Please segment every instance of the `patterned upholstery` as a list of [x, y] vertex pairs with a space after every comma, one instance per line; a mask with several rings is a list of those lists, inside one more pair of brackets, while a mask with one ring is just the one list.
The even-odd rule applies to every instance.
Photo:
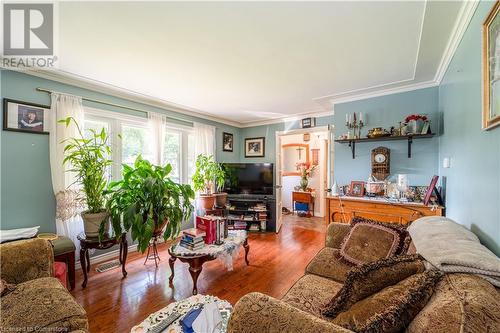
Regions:
[[432, 327], [432, 333], [463, 332], [471, 333], [492, 332], [500, 332], [500, 295], [495, 287], [485, 280], [477, 276], [469, 274], [447, 274], [436, 287], [436, 291], [427, 304], [417, 316], [413, 320], [407, 329], [406, 333], [417, 333], [425, 331]]
[[[284, 297], [280, 300], [258, 293], [247, 294], [238, 301], [231, 316], [228, 328], [229, 333], [277, 332], [281, 333], [294, 332], [332, 332], [353, 332], [332, 323], [329, 318], [323, 317], [320, 313], [321, 306], [329, 302], [341, 287], [344, 280], [334, 280], [345, 277], [347, 269], [338, 262], [338, 252], [344, 237], [349, 233], [351, 226], [332, 222], [327, 228], [326, 248], [320, 251], [307, 267], [306, 274], [296, 282]], [[436, 285], [436, 291], [427, 304], [413, 320], [405, 331], [407, 333], [431, 332], [436, 333], [475, 333], [490, 332], [500, 333], [500, 289], [496, 289], [488, 282], [474, 275], [462, 274], [448, 274]]]
[[316, 333], [320, 332], [337, 333], [349, 333], [350, 331], [319, 318], [311, 314], [296, 308], [284, 302], [260, 293], [250, 293], [241, 298], [236, 304], [233, 310], [228, 327], [228, 333], [254, 333], [258, 332], [275, 333]]
[[48, 241], [40, 239], [31, 239], [8, 243], [0, 245], [1, 277], [10, 283], [17, 283], [13, 291], [1, 297], [0, 308], [1, 315], [0, 324], [0, 331], [25, 332], [76, 332], [80, 333], [88, 332], [88, 323], [85, 310], [75, 301], [71, 295], [58, 280], [54, 278], [53, 265], [54, 260], [52, 246]]
[[355, 266], [341, 259], [340, 250], [329, 247], [325, 247], [313, 258], [306, 268], [306, 272], [311, 274], [315, 274], [324, 277], [333, 279], [340, 282], [344, 282], [348, 272]]
[[324, 306], [330, 302], [330, 301], [341, 288], [342, 284], [326, 278], [311, 274], [307, 274], [298, 280], [282, 299], [285, 302], [300, 310], [308, 312], [318, 317], [322, 317], [321, 312]]

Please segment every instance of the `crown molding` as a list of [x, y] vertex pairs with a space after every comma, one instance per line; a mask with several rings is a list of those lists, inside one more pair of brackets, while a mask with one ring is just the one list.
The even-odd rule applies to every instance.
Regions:
[[428, 88], [438, 86], [438, 83], [432, 80], [433, 81], [428, 81], [416, 83], [408, 84], [407, 85], [384, 89], [343, 97], [334, 98], [330, 100], [332, 105], [361, 100], [389, 95], [406, 92]]
[[101, 93], [133, 102], [146, 105], [181, 114], [200, 118], [236, 127], [241, 127], [241, 123], [223, 118], [218, 117], [203, 111], [170, 102], [154, 97], [136, 92], [99, 81], [59, 70], [55, 71], [39, 70], [28, 69], [21, 72], [31, 75], [58, 82]]
[[311, 117], [316, 117], [314, 118], [329, 116], [333, 116], [333, 107], [330, 111], [318, 112], [299, 113], [276, 118], [267, 120], [253, 121], [245, 122], [241, 124], [241, 127], [244, 128], [260, 126], [281, 123], [285, 123], [289, 122], [298, 121], [304, 118]]
[[453, 28], [453, 32], [450, 37], [447, 44], [445, 51], [442, 56], [441, 61], [438, 67], [434, 80], [439, 85], [441, 82], [460, 43], [477, 8], [479, 1], [465, 1], [463, 4], [458, 17]]

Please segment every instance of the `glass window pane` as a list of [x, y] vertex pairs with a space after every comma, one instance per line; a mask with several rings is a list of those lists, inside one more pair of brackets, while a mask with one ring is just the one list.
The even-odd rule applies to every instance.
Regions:
[[139, 155], [144, 159], [151, 161], [152, 159], [152, 149], [151, 139], [149, 134], [146, 128], [135, 126], [128, 125], [124, 125], [122, 128], [122, 163], [132, 166]]
[[171, 131], [166, 133], [165, 138], [164, 146], [163, 157], [164, 164], [172, 164], [172, 170], [169, 176], [176, 182], [180, 182], [181, 152], [181, 133]]
[[195, 141], [194, 134], [190, 133], [189, 135], [188, 133], [188, 138], [187, 159], [187, 183], [191, 185], [192, 179], [192, 177], [195, 171]]

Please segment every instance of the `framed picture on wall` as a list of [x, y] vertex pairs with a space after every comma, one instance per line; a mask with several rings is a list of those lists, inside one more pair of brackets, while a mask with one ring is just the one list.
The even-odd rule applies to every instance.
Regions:
[[48, 129], [48, 121], [50, 107], [48, 106], [30, 103], [4, 98], [3, 103], [3, 129], [10, 131], [24, 132], [40, 134], [49, 134]]
[[482, 130], [489, 130], [500, 125], [500, 18], [498, 15], [500, 7], [500, 3], [496, 2], [482, 26], [482, 36], [483, 42], [482, 57], [483, 73], [482, 71], [483, 97], [482, 124]]
[[229, 133], [223, 132], [223, 151], [232, 152], [233, 152], [234, 139], [233, 134]]
[[257, 138], [246, 138], [245, 141], [245, 157], [264, 157], [265, 155], [265, 139], [264, 137], [261, 137]]

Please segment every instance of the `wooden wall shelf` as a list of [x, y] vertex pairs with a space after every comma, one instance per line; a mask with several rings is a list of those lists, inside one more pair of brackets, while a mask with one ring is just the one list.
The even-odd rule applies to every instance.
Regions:
[[348, 143], [351, 148], [352, 152], [352, 158], [355, 158], [355, 143], [370, 142], [393, 141], [397, 141], [406, 140], [408, 143], [408, 158], [411, 158], [411, 147], [414, 139], [432, 138], [436, 134], [418, 134], [403, 136], [390, 136], [374, 138], [368, 138], [346, 139], [338, 139], [334, 142], [345, 144], [343, 143]]

